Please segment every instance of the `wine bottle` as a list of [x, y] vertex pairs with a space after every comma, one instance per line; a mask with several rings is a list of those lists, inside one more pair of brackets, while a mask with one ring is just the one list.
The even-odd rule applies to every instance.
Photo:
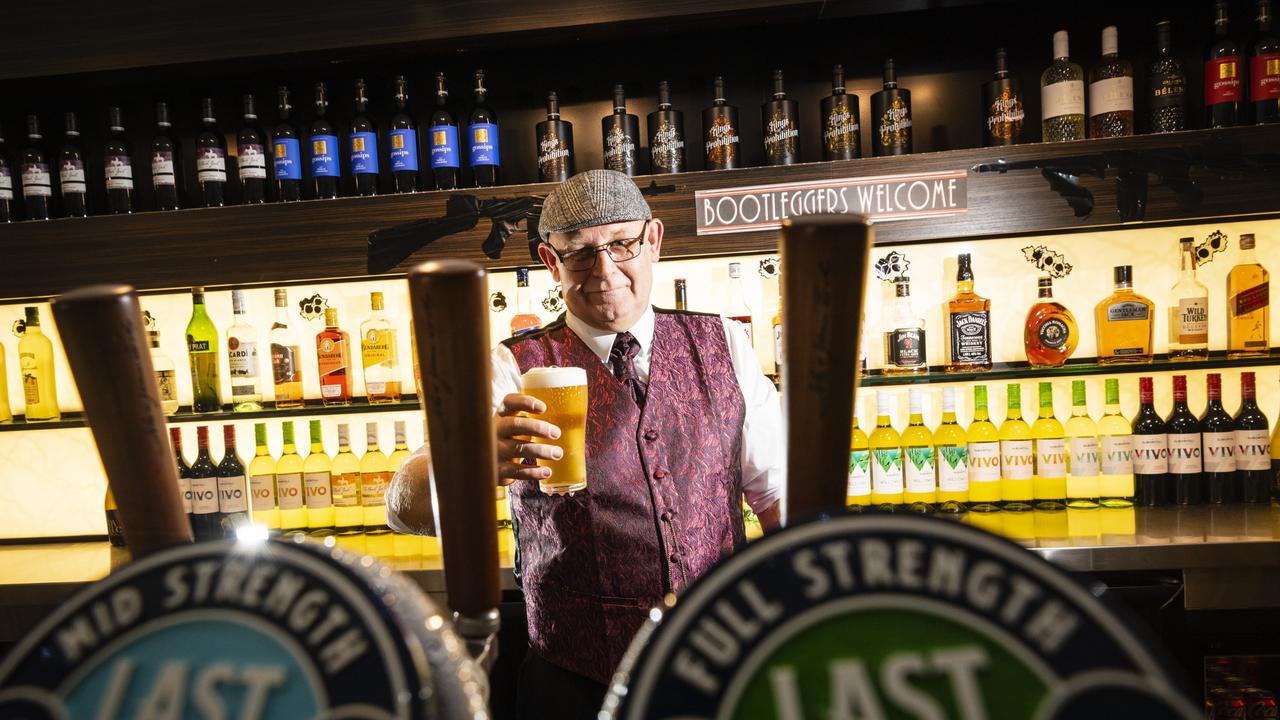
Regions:
[[1148, 64], [1147, 73], [1151, 132], [1156, 133], [1181, 131], [1188, 128], [1187, 107], [1187, 77], [1183, 61], [1173, 52], [1172, 31], [1172, 22], [1165, 20], [1156, 23], [1156, 42], [1157, 56]]
[[553, 91], [547, 95], [547, 118], [536, 125], [538, 182], [560, 182], [567, 179], [574, 174], [574, 165], [572, 124], [561, 119], [557, 93]]
[[77, 117], [74, 112], [66, 112], [65, 117], [65, 139], [59, 155], [58, 169], [60, 190], [64, 212], [67, 217], [87, 217], [87, 187], [85, 175], [84, 157]]
[[1203, 460], [1200, 422], [1189, 410], [1187, 402], [1187, 391], [1186, 376], [1176, 375], [1172, 378], [1173, 408], [1165, 422], [1169, 449], [1169, 475], [1175, 503], [1182, 506], [1201, 504], [1204, 500]]
[[1053, 34], [1053, 62], [1041, 75], [1042, 137], [1044, 143], [1085, 139], [1085, 93], [1083, 68], [1069, 59], [1069, 37], [1067, 31], [1061, 30]]
[[1139, 377], [1140, 408], [1132, 423], [1132, 432], [1134, 444], [1135, 505], [1149, 507], [1168, 505], [1173, 503], [1173, 490], [1169, 472], [1169, 458], [1168, 433], [1166, 424], [1155, 411], [1153, 403], [1153, 382], [1151, 377]]
[[125, 547], [126, 543], [119, 513], [113, 494], [109, 485], [108, 485], [104, 499], [104, 509], [109, 542], [114, 547]]
[[1009, 74], [1006, 49], [998, 48], [995, 55], [995, 73], [992, 79], [983, 85], [983, 146], [1001, 146], [1021, 143], [1025, 115], [1022, 97], [1018, 80]]
[[717, 75], [713, 82], [713, 104], [703, 111], [704, 147], [704, 159], [705, 169], [710, 170], [732, 169], [740, 166], [740, 142], [737, 107], [727, 104], [723, 78]]
[[1091, 70], [1088, 101], [1089, 116], [1089, 137], [1096, 138], [1129, 136], [1134, 133], [1133, 77], [1132, 66], [1128, 60], [1120, 57], [1118, 49], [1118, 32], [1116, 26], [1108, 26], [1102, 30], [1102, 57]]
[[890, 395], [886, 392], [880, 390], [877, 394], [877, 415], [876, 426], [870, 435], [868, 441], [871, 457], [871, 465], [872, 489], [871, 500], [872, 505], [883, 510], [892, 510], [902, 505], [904, 500], [904, 491], [902, 445], [900, 435], [892, 426], [890, 416]]
[[1204, 69], [1204, 91], [1206, 110], [1206, 127], [1212, 128], [1227, 127], [1240, 124], [1243, 96], [1240, 47], [1229, 36], [1228, 0], [1216, 0], [1213, 25], [1215, 41], [1208, 49]]
[[220, 389], [220, 375], [218, 357], [218, 333], [207, 313], [203, 287], [193, 287], [192, 292], [192, 315], [186, 329], [186, 333], [193, 394], [192, 410], [197, 413], [217, 412], [221, 410]]
[[685, 171], [685, 143], [683, 125], [683, 113], [671, 107], [669, 82], [664, 80], [658, 83], [658, 109], [648, 114], [647, 121], [652, 173], [657, 174], [677, 173]]
[[474, 74], [475, 86], [473, 90], [474, 105], [468, 119], [469, 159], [474, 187], [489, 187], [498, 185], [500, 164], [498, 125], [495, 113], [488, 107], [486, 99], [485, 71], [477, 69]]
[[150, 350], [150, 357], [158, 391], [162, 412], [166, 415], [173, 415], [179, 409], [179, 402], [177, 394], [176, 369], [174, 361], [160, 349], [159, 330], [147, 330]]
[[363, 79], [357, 79], [355, 85], [355, 114], [351, 122], [349, 141], [351, 171], [354, 176], [356, 195], [369, 196], [378, 194], [379, 168], [379, 158], [376, 126], [369, 118], [367, 114], [368, 101], [367, 86]]
[[277, 202], [289, 202], [302, 200], [302, 166], [300, 144], [297, 131], [291, 122], [291, 90], [286, 86], [280, 86], [277, 91], [277, 104], [278, 122], [273, 129], [272, 139], [273, 166], [275, 178], [275, 195]]
[[820, 105], [820, 120], [823, 132], [822, 157], [823, 161], [856, 159], [861, 157], [860, 117], [859, 100], [857, 95], [847, 93], [842, 65], [838, 64], [833, 67], [832, 88], [831, 95], [822, 99]]
[[203, 98], [202, 103], [202, 129], [197, 137], [196, 152], [197, 181], [199, 201], [202, 207], [220, 207], [224, 205], [224, 191], [226, 182], [225, 147], [225, 138], [217, 126], [212, 98]]
[[227, 423], [224, 427], [224, 452], [223, 457], [217, 467], [217, 479], [219, 520], [222, 537], [235, 537], [237, 529], [249, 524], [249, 501], [245, 466], [237, 454], [235, 426]]
[[267, 166], [265, 152], [265, 136], [259, 126], [254, 95], [247, 94], [242, 97], [242, 125], [237, 134], [237, 154], [238, 174], [242, 190], [242, 201], [246, 204], [260, 204], [266, 202], [267, 175]]
[[1085, 380], [1073, 380], [1072, 385], [1072, 414], [1065, 424], [1064, 431], [1068, 453], [1067, 504], [1069, 508], [1082, 509], [1096, 508], [1099, 502], [1100, 446], [1096, 425], [1088, 413]]
[[26, 422], [57, 421], [61, 419], [60, 408], [57, 397], [56, 377], [52, 342], [42, 331], [37, 307], [24, 307], [25, 327], [18, 345], [18, 352], [21, 380], [25, 402], [25, 418]]
[[782, 70], [775, 70], [772, 77], [773, 91], [771, 99], [763, 103], [761, 112], [764, 152], [766, 164], [771, 166], [796, 164], [800, 160], [799, 145], [799, 110], [797, 101], [787, 98], [784, 86], [784, 74]]
[[394, 97], [396, 110], [390, 120], [388, 141], [392, 178], [392, 190], [397, 193], [416, 192], [419, 188], [418, 179], [419, 163], [417, 125], [408, 108], [409, 99], [406, 78], [402, 75], [396, 77], [394, 85]]
[[171, 444], [174, 452], [177, 469], [178, 490], [183, 502], [183, 507], [194, 532], [195, 520], [193, 513], [193, 497], [190, 482], [190, 467], [183, 455], [181, 427], [170, 427], [170, 434]]
[[1271, 491], [1269, 422], [1256, 403], [1255, 373], [1251, 372], [1241, 372], [1241, 405], [1234, 419], [1235, 427], [1235, 453], [1239, 499], [1247, 503], [1266, 503], [1270, 501]]
[[852, 421], [849, 465], [846, 483], [846, 507], [859, 511], [870, 505], [871, 489], [870, 450], [867, 436], [859, 427], [857, 404], [855, 401], [855, 409]]
[[456, 122], [447, 108], [448, 95], [445, 76], [442, 72], [436, 74], [435, 107], [430, 120], [430, 162], [435, 189], [444, 190], [457, 188], [459, 184], [460, 160]]
[[128, 140], [125, 135], [121, 109], [112, 106], [109, 110], [109, 129], [104, 151], [104, 173], [109, 212], [116, 214], [127, 214], [132, 212], [134, 187], [131, 157]]
[[247, 469], [250, 497], [250, 509], [252, 521], [256, 524], [264, 526], [274, 535], [280, 530], [280, 514], [276, 492], [276, 463], [269, 451], [268, 447], [265, 423], [254, 423], [255, 443], [255, 454]]
[[1269, 0], [1258, 0], [1257, 7], [1255, 40], [1251, 48], [1250, 75], [1250, 98], [1254, 123], [1260, 125], [1280, 122], [1280, 41], [1273, 35], [1271, 26], [1272, 20], [1271, 9]]
[[1200, 419], [1205, 484], [1209, 502], [1219, 504], [1235, 502], [1240, 496], [1237, 486], [1235, 448], [1235, 422], [1224, 410], [1221, 400], [1221, 375], [1210, 372], [1207, 376], [1207, 407]]
[[282, 426], [283, 444], [282, 453], [276, 462], [275, 473], [275, 490], [280, 512], [280, 527], [282, 532], [287, 534], [306, 531], [308, 523], [308, 511], [306, 507], [306, 486], [304, 482], [304, 461], [296, 451], [294, 421], [286, 420]]
[[31, 114], [26, 117], [27, 133], [27, 141], [22, 158], [21, 171], [22, 189], [24, 201], [24, 215], [27, 220], [46, 220], [50, 218], [52, 210], [52, 181], [47, 158], [43, 150], [43, 137], [40, 130], [38, 116]]
[[331, 535], [335, 529], [335, 516], [332, 499], [331, 462], [323, 447], [320, 420], [311, 420], [309, 424], [310, 436], [310, 451], [303, 464], [303, 481], [305, 489], [307, 528], [309, 534], [318, 536]]
[[937, 501], [937, 484], [936, 459], [932, 434], [924, 424], [922, 390], [916, 386], [908, 390], [909, 413], [907, 426], [901, 435], [904, 482], [904, 503], [911, 512], [931, 513]]
[[1100, 448], [1100, 475], [1099, 479], [1100, 503], [1105, 507], [1132, 507], [1134, 494], [1132, 426], [1121, 414], [1119, 400], [1118, 379], [1108, 378], [1104, 384], [1104, 413], [1097, 423]]
[[15, 221], [13, 182], [12, 171], [7, 153], [5, 149], [5, 144], [2, 127], [0, 129], [0, 223], [8, 223]]
[[363, 509], [360, 496], [360, 482], [359, 461], [350, 448], [348, 423], [338, 423], [338, 453], [334, 455], [331, 461], [331, 481], [335, 529], [338, 534], [354, 534], [363, 530]]
[[613, 110], [611, 114], [602, 118], [602, 132], [604, 167], [633, 177], [637, 172], [637, 156], [636, 151], [640, 144], [638, 119], [636, 115], [627, 113], [625, 92], [623, 84], [615, 84], [613, 91]]
[[181, 205], [182, 190], [184, 186], [181, 168], [181, 153], [179, 141], [173, 131], [167, 102], [156, 102], [156, 129], [151, 146], [151, 175], [158, 210], [177, 210]]
[[1009, 511], [1031, 511], [1034, 497], [1034, 485], [1033, 480], [1035, 459], [1033, 438], [1031, 428], [1022, 417], [1020, 394], [1020, 385], [1016, 382], [1007, 384], [1007, 409], [1006, 418], [999, 428], [1002, 509]]
[[361, 501], [364, 533], [379, 534], [389, 532], [387, 521], [385, 504], [385, 494], [390, 485], [391, 475], [388, 469], [388, 457], [379, 449], [378, 434], [378, 424], [374, 422], [366, 422], [366, 450], [359, 462], [359, 492]]
[[933, 438], [938, 475], [938, 511], [946, 513], [964, 512], [966, 503], [969, 499], [968, 457], [966, 433], [956, 420], [955, 388], [950, 387], [943, 388], [942, 415], [941, 423], [933, 433]]
[[317, 199], [330, 199], [338, 197], [341, 172], [338, 141], [334, 128], [326, 117], [328, 105], [326, 84], [318, 81], [314, 88], [315, 119], [311, 122], [309, 140], [313, 196]]
[[974, 418], [966, 432], [969, 488], [969, 509], [978, 512], [996, 512], [1001, 499], [1000, 437], [996, 427], [989, 419], [987, 389], [985, 385], [974, 385]]
[[191, 521], [194, 538], [198, 541], [216, 540], [222, 537], [222, 528], [219, 510], [217, 468], [210, 457], [208, 427], [202, 425], [197, 427], [198, 455], [189, 468], [188, 473], [192, 499], [192, 510]]
[[1033, 488], [1034, 505], [1036, 510], [1065, 510], [1066, 497], [1067, 453], [1063, 426], [1055, 417], [1051, 382], [1040, 382], [1038, 386], [1039, 414], [1031, 429], [1034, 453]]

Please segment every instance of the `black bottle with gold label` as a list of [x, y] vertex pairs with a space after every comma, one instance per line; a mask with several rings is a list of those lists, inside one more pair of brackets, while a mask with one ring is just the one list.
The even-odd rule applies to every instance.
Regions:
[[799, 112], [797, 101], [786, 98], [783, 71], [775, 70], [773, 74], [773, 89], [772, 98], [762, 104], [762, 129], [766, 164], [771, 166], [795, 164], [800, 161], [798, 136]]
[[661, 81], [658, 86], [658, 109], [648, 114], [648, 137], [650, 152], [652, 173], [657, 174], [677, 173], [685, 171], [685, 138], [683, 128], [683, 112], [672, 108], [668, 81]]
[[727, 104], [723, 78], [717, 75], [714, 79], [714, 92], [713, 105], [703, 110], [704, 148], [705, 169], [709, 170], [732, 169], [740, 166], [740, 140], [737, 107]]
[[843, 160], [860, 158], [861, 154], [859, 98], [855, 95], [846, 93], [843, 66], [838, 64], [833, 69], [832, 94], [822, 99], [820, 106], [820, 115], [822, 126], [822, 160]]
[[885, 60], [883, 89], [873, 94], [871, 99], [872, 127], [873, 134], [872, 141], [873, 156], [900, 155], [912, 153], [912, 123], [910, 91], [898, 86], [894, 59]]
[[1018, 80], [1009, 75], [1006, 50], [1001, 48], [996, 51], [995, 60], [996, 69], [993, 79], [983, 85], [983, 146], [996, 146], [1017, 144], [1021, 142], [1024, 123], [1024, 112], [1023, 99]]
[[625, 92], [623, 84], [615, 84], [614, 89], [613, 113], [602, 118], [602, 132], [604, 167], [632, 176], [637, 173], [637, 151], [640, 145], [638, 116], [627, 113]]
[[561, 120], [557, 94], [553, 91], [547, 95], [547, 119], [536, 124], [538, 178], [539, 182], [561, 182], [574, 175], [573, 134], [571, 122]]

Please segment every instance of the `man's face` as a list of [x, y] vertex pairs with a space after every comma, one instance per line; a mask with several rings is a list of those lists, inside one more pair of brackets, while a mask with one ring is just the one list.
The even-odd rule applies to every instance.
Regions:
[[548, 242], [562, 256], [582, 249], [597, 248], [615, 241], [645, 236], [645, 240], [638, 248], [639, 254], [631, 259], [615, 263], [607, 251], [598, 253], [593, 266], [586, 270], [569, 270], [546, 245], [539, 246], [539, 255], [561, 287], [567, 307], [574, 315], [597, 329], [619, 332], [629, 329], [649, 307], [654, 264], [658, 262], [664, 227], [660, 220], [652, 219], [646, 225], [645, 221], [629, 221], [589, 227], [569, 233], [552, 233]]

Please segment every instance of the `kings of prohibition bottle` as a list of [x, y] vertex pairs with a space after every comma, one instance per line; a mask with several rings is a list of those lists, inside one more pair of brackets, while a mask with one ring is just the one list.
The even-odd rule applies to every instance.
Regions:
[[473, 107], [468, 119], [469, 161], [471, 166], [472, 184], [476, 187], [489, 187], [498, 185], [501, 164], [498, 131], [498, 121], [496, 115], [489, 107], [486, 100], [485, 71], [478, 69], [474, 72]]
[[616, 84], [613, 89], [613, 112], [601, 119], [604, 167], [631, 176], [637, 174], [637, 151], [640, 145], [638, 116], [627, 112], [625, 91], [623, 84]]
[[910, 91], [899, 86], [897, 79], [895, 61], [891, 57], [884, 62], [883, 89], [873, 94], [871, 99], [872, 141], [873, 157], [911, 154], [913, 146], [912, 117]]
[[740, 142], [737, 107], [727, 104], [723, 78], [716, 75], [713, 83], [714, 93], [713, 104], [703, 111], [704, 149], [705, 170], [733, 169], [740, 166]]
[[651, 169], [654, 174], [677, 173], [685, 171], [685, 142], [682, 111], [673, 109], [670, 97], [669, 83], [665, 80], [658, 83], [658, 106], [656, 110], [648, 114], [647, 123], [651, 162]]
[[763, 146], [766, 164], [771, 166], [796, 164], [799, 160], [799, 109], [797, 101], [787, 98], [784, 86], [784, 75], [782, 70], [775, 70], [773, 74], [773, 93], [771, 98], [762, 104], [761, 118], [763, 137]]
[[574, 174], [573, 135], [572, 124], [561, 119], [559, 104], [557, 93], [553, 91], [547, 95], [547, 118], [536, 126], [538, 182], [562, 182]]
[[1001, 48], [996, 51], [995, 60], [996, 71], [993, 78], [983, 85], [983, 146], [995, 146], [1012, 145], [1021, 142], [1025, 116], [1022, 96], [1018, 80], [1009, 74], [1006, 50]]
[[831, 94], [820, 101], [820, 121], [823, 133], [822, 142], [822, 157], [823, 161], [856, 159], [861, 157], [861, 144], [859, 114], [859, 100], [857, 95], [847, 93], [842, 65], [836, 64], [833, 69], [832, 86]]

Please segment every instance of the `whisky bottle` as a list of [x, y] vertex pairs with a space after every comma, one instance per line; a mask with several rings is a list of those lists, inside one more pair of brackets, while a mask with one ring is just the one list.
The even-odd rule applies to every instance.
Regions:
[[172, 415], [179, 409], [179, 402], [177, 393], [176, 370], [174, 361], [160, 349], [159, 333], [156, 329], [147, 331], [149, 341], [151, 362], [156, 380], [162, 411], [165, 415]]
[[455, 189], [459, 186], [460, 158], [456, 123], [447, 108], [448, 95], [445, 74], [439, 71], [436, 75], [435, 108], [430, 119], [429, 136], [429, 157], [434, 189], [439, 190]]
[[251, 412], [261, 410], [262, 390], [260, 383], [260, 364], [258, 350], [258, 339], [256, 329], [250, 324], [246, 312], [243, 290], [232, 290], [233, 324], [227, 331], [227, 350], [233, 411], [240, 412]]
[[1061, 30], [1053, 34], [1053, 62], [1041, 75], [1042, 141], [1050, 142], [1085, 139], [1085, 93], [1083, 68], [1069, 59], [1069, 37], [1067, 31]]
[[114, 214], [127, 214], [132, 212], [134, 188], [131, 155], [128, 140], [125, 135], [121, 110], [117, 107], [111, 107], [108, 112], [109, 120], [108, 136], [104, 149], [104, 171], [108, 210]]
[[52, 215], [52, 180], [47, 158], [42, 148], [43, 140], [37, 115], [31, 114], [26, 117], [27, 133], [27, 143], [22, 155], [21, 170], [21, 180], [24, 203], [24, 215], [27, 220], [48, 220]]
[[1099, 364], [1139, 363], [1150, 362], [1152, 358], [1154, 302], [1134, 292], [1132, 285], [1132, 266], [1115, 266], [1114, 273], [1115, 291], [1095, 306], [1095, 324]]
[[983, 146], [1001, 146], [1021, 143], [1025, 115], [1023, 101], [1018, 80], [1010, 75], [1007, 62], [1007, 54], [1005, 48], [999, 48], [995, 55], [995, 73], [992, 79], [983, 85]]
[[516, 315], [511, 319], [510, 328], [512, 336], [520, 335], [538, 329], [541, 325], [541, 319], [534, 313], [532, 300], [529, 289], [528, 268], [521, 267], [516, 269]]
[[213, 102], [211, 98], [203, 98], [201, 103], [202, 113], [202, 127], [196, 142], [196, 163], [198, 196], [201, 207], [222, 207], [225, 203], [224, 191], [227, 177], [225, 161], [226, 151], [225, 139], [217, 126]]
[[665, 80], [658, 83], [658, 109], [647, 115], [648, 140], [650, 148], [651, 170], [653, 174], [679, 173], [685, 170], [685, 147], [683, 124], [683, 112], [671, 108], [669, 83]]
[[871, 103], [873, 156], [899, 155], [910, 154], [912, 150], [912, 121], [910, 91], [898, 86], [894, 59], [890, 58], [884, 62], [883, 89], [872, 94]]
[[1181, 131], [1188, 129], [1187, 108], [1187, 77], [1183, 61], [1173, 52], [1172, 31], [1172, 22], [1165, 20], [1156, 23], [1156, 42], [1157, 56], [1148, 64], [1147, 71], [1151, 132], [1156, 133]]
[[1000, 427], [1001, 509], [1008, 511], [1031, 511], [1034, 497], [1034, 485], [1033, 481], [1035, 457], [1032, 430], [1022, 417], [1019, 382], [1007, 384], [1007, 405], [1006, 418]]
[[316, 337], [317, 357], [322, 403], [326, 406], [351, 404], [352, 395], [351, 386], [351, 354], [348, 334], [338, 327], [337, 312], [336, 308], [324, 308], [325, 327]]
[[547, 95], [547, 118], [536, 126], [538, 182], [562, 182], [574, 174], [574, 161], [572, 123], [561, 119], [557, 93], [553, 91]]
[[470, 114], [468, 123], [469, 155], [473, 184], [477, 187], [487, 187], [496, 186], [499, 182], [500, 158], [497, 115], [488, 107], [486, 99], [485, 71], [477, 69], [474, 74], [475, 85], [473, 91], [474, 105]]
[[371, 292], [371, 315], [360, 327], [360, 338], [365, 388], [369, 404], [392, 403], [399, 402], [401, 397], [401, 377], [398, 360], [397, 334], [394, 326], [384, 311], [384, 297], [382, 292]]
[[402, 75], [395, 77], [394, 90], [395, 112], [389, 122], [388, 142], [392, 181], [392, 191], [398, 193], [415, 192], [419, 189], [418, 180], [419, 161], [417, 125], [408, 108], [409, 99], [406, 78]]
[[1264, 356], [1270, 353], [1269, 326], [1269, 273], [1255, 258], [1255, 239], [1253, 234], [1243, 234], [1239, 242], [1241, 251], [1240, 262], [1230, 270], [1227, 280], [1228, 341], [1227, 356], [1231, 359], [1256, 356]]
[[[9, 399], [7, 379], [6, 382], [0, 382], [0, 424], [6, 424], [11, 423], [13, 419]], [[8, 378], [5, 356], [2, 344], [0, 347], [0, 377]]]
[[629, 176], [637, 175], [637, 149], [640, 145], [638, 116], [627, 113], [625, 92], [623, 84], [616, 84], [613, 89], [613, 113], [601, 119], [604, 160], [604, 168], [624, 173]]
[[300, 143], [297, 131], [291, 122], [291, 114], [290, 89], [285, 86], [280, 86], [277, 91], [277, 104], [278, 122], [272, 132], [272, 149], [276, 191], [275, 195], [278, 202], [289, 202], [302, 200], [302, 167]]
[[1193, 246], [1194, 238], [1180, 238], [1181, 277], [1171, 290], [1175, 303], [1169, 307], [1169, 359], [1174, 360], [1203, 360], [1208, 358], [1208, 289], [1196, 279], [1196, 255]]
[[1118, 55], [1118, 32], [1116, 26], [1108, 26], [1102, 30], [1102, 57], [1091, 70], [1088, 100], [1089, 118], [1089, 137], [1097, 138], [1129, 136], [1134, 133], [1133, 84], [1132, 64]]
[[674, 281], [674, 297], [676, 310], [681, 311], [688, 311], [687, 288], [687, 281], [683, 278], [679, 278]]
[[287, 291], [283, 289], [274, 289], [275, 319], [269, 332], [272, 377], [274, 388], [274, 404], [277, 409], [297, 408], [304, 405], [303, 383], [302, 378], [300, 344], [288, 324], [288, 312]]
[[1256, 381], [1254, 372], [1241, 372], [1241, 405], [1235, 417], [1235, 450], [1237, 470], [1237, 483], [1240, 493], [1239, 499], [1247, 503], [1269, 503], [1271, 494], [1269, 424], [1266, 417], [1258, 407], [1256, 401]]
[[341, 175], [339, 156], [339, 145], [335, 130], [326, 117], [328, 105], [326, 84], [318, 81], [314, 88], [314, 109], [315, 117], [311, 124], [308, 138], [309, 142], [313, 197], [317, 199], [329, 199], [338, 197], [338, 186]]
[[765, 161], [768, 166], [787, 165], [799, 163], [799, 111], [797, 102], [787, 98], [784, 86], [784, 75], [782, 70], [775, 70], [772, 77], [773, 87], [772, 98], [762, 104], [761, 115]]
[[737, 107], [727, 104], [723, 78], [717, 75], [713, 82], [713, 104], [703, 111], [704, 147], [705, 170], [733, 169], [740, 166], [740, 143]]
[[224, 428], [224, 454], [217, 467], [218, 515], [222, 537], [235, 537], [237, 529], [249, 524], [249, 501], [246, 469], [236, 450], [235, 425], [225, 423]]
[[25, 403], [25, 422], [56, 421], [62, 419], [57, 397], [56, 378], [52, 342], [41, 330], [38, 307], [24, 307], [25, 328], [18, 344], [19, 364]]
[[368, 98], [367, 85], [363, 79], [357, 79], [355, 85], [355, 114], [351, 122], [349, 139], [350, 161], [351, 172], [354, 178], [356, 195], [364, 196], [378, 195], [379, 169], [378, 133], [376, 126], [368, 116]]
[[192, 292], [192, 314], [186, 329], [186, 336], [193, 395], [192, 409], [196, 414], [221, 411], [220, 386], [220, 376], [218, 356], [218, 336], [216, 328], [207, 313], [203, 287], [193, 287]]
[[1155, 411], [1153, 396], [1153, 381], [1151, 377], [1139, 377], [1140, 408], [1132, 423], [1134, 480], [1135, 484], [1135, 505], [1150, 507], [1168, 505], [1173, 503], [1173, 489], [1169, 474], [1169, 454], [1167, 425]]
[[184, 181], [181, 170], [182, 165], [180, 143], [173, 131], [167, 102], [156, 102], [156, 130], [151, 145], [151, 158], [150, 162], [151, 176], [158, 210], [179, 210], [183, 193]]
[[820, 120], [823, 132], [822, 157], [823, 161], [856, 159], [861, 157], [860, 117], [859, 100], [857, 95], [847, 93], [842, 65], [838, 64], [833, 67], [832, 89], [831, 94], [820, 101]]
[[1024, 326], [1024, 351], [1031, 367], [1061, 367], [1073, 353], [1078, 343], [1079, 333], [1075, 318], [1067, 308], [1054, 300], [1052, 290], [1052, 277], [1044, 276], [1038, 279], [1038, 300], [1029, 310]]
[[1201, 439], [1203, 451], [1204, 481], [1209, 502], [1219, 504], [1235, 502], [1239, 497], [1237, 485], [1235, 447], [1235, 422], [1222, 406], [1221, 397], [1221, 375], [1216, 373], [1209, 373], [1206, 378], [1207, 390], [1207, 407], [1200, 419]]
[[1250, 102], [1252, 106], [1253, 122], [1259, 125], [1280, 122], [1280, 41], [1273, 35], [1271, 26], [1272, 20], [1271, 9], [1269, 0], [1259, 0], [1257, 4], [1256, 27], [1255, 39], [1251, 49], [1250, 68]]
[[1175, 375], [1172, 380], [1173, 409], [1165, 421], [1169, 454], [1169, 474], [1174, 503], [1183, 506], [1203, 503], [1203, 458], [1200, 421], [1189, 411], [1187, 400], [1187, 385], [1185, 375]]
[[87, 217], [87, 186], [85, 177], [84, 154], [81, 144], [81, 136], [78, 126], [77, 115], [73, 112], [66, 112], [65, 117], [65, 139], [59, 155], [58, 165], [59, 185], [63, 206], [63, 212], [68, 217]]
[[894, 279], [895, 295], [885, 309], [884, 326], [884, 374], [922, 374], [927, 372], [927, 358], [924, 319], [911, 308], [910, 298], [909, 277], [901, 276]]
[[956, 283], [956, 293], [947, 304], [947, 326], [950, 339], [946, 346], [946, 372], [970, 372], [991, 370], [992, 364], [990, 321], [990, 300], [975, 294], [970, 254], [964, 253], [959, 255]]
[[249, 93], [242, 97], [243, 116], [241, 128], [237, 134], [237, 154], [238, 174], [242, 190], [242, 199], [245, 204], [260, 204], [266, 202], [266, 197], [268, 178], [265, 150], [265, 136], [259, 127], [255, 97]]
[[3, 130], [0, 128], [0, 223], [7, 223], [15, 221], [13, 182], [12, 171], [4, 144]]
[[1204, 91], [1206, 110], [1206, 127], [1212, 128], [1227, 127], [1240, 124], [1243, 100], [1241, 53], [1239, 46], [1229, 37], [1228, 0], [1216, 0], [1213, 20], [1215, 41], [1208, 49], [1204, 69]]

